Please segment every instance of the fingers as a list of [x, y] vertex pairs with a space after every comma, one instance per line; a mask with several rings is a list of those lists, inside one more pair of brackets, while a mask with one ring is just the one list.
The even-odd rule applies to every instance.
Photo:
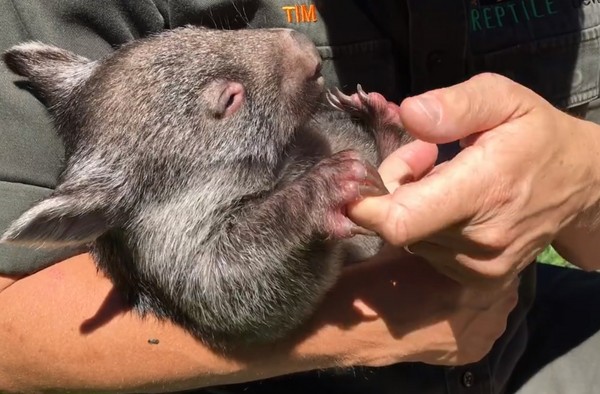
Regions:
[[376, 232], [392, 245], [401, 246], [413, 243], [431, 236], [449, 227], [463, 222], [474, 216], [480, 204], [480, 200], [491, 188], [488, 183], [494, 180], [487, 177], [477, 177], [474, 169], [483, 170], [488, 164], [478, 148], [463, 153], [443, 167], [416, 182], [408, 183], [396, 188], [391, 195], [364, 200], [359, 207], [365, 210], [349, 212], [353, 221]]
[[382, 163], [379, 168], [379, 172], [389, 191], [392, 192], [400, 185], [423, 177], [429, 171], [433, 168], [437, 159], [438, 151], [437, 145], [418, 140], [403, 146], [388, 156]]
[[[403, 146], [394, 152], [385, 159], [379, 168], [379, 173], [387, 189], [391, 192], [397, 189], [400, 185], [423, 177], [434, 165], [437, 158], [438, 149], [436, 145], [417, 140]], [[364, 227], [364, 224], [382, 220], [382, 201], [389, 201], [389, 195], [381, 197], [367, 197], [356, 203], [347, 205], [347, 213], [349, 218], [359, 225]]]
[[457, 282], [471, 287], [485, 289], [494, 289], [504, 287], [506, 283], [514, 280], [516, 273], [510, 272], [505, 272], [504, 274], [492, 273], [487, 273], [485, 266], [492, 267], [497, 263], [491, 259], [483, 260], [478, 258], [458, 251], [453, 247], [426, 241], [422, 241], [414, 244], [410, 245], [409, 250], [413, 253], [424, 258], [439, 272], [449, 277]]
[[402, 120], [409, 131], [418, 138], [436, 143], [462, 140], [465, 145], [471, 145], [443, 167], [437, 167], [417, 182], [404, 183], [427, 172], [433, 150], [423, 142], [415, 143], [409, 147], [390, 156], [381, 166], [382, 177], [391, 195], [366, 200], [357, 206], [361, 210], [350, 210], [350, 218], [360, 225], [376, 232], [392, 245], [399, 246], [415, 243], [454, 225], [469, 222], [482, 208], [492, 194], [497, 193], [497, 188], [498, 158], [491, 153], [488, 145], [475, 143], [481, 131], [489, 130], [506, 122], [526, 114], [544, 101], [531, 91], [501, 76], [492, 74], [482, 74], [466, 82], [449, 88], [437, 90], [403, 101], [400, 110]]
[[405, 99], [400, 106], [400, 117], [406, 129], [414, 136], [425, 141], [436, 143], [447, 143], [462, 139], [472, 134], [488, 130], [528, 113], [534, 107], [543, 101], [530, 90], [500, 75], [487, 73], [476, 76], [465, 82], [454, 86], [425, 93], [421, 95]]

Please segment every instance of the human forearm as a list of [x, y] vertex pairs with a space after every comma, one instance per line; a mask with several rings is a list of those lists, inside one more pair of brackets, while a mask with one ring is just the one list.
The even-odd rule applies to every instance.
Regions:
[[84, 255], [63, 262], [15, 283], [0, 294], [0, 307], [3, 317], [0, 327], [0, 390], [25, 392], [70, 390], [77, 391], [163, 392], [246, 381], [313, 369], [359, 365], [376, 366], [408, 361], [453, 365], [476, 361], [484, 356], [503, 330], [507, 315], [516, 302], [516, 287], [491, 291], [465, 288], [439, 274], [423, 261], [411, 256], [402, 256], [395, 250], [372, 261], [348, 268], [300, 334], [278, 345], [264, 346], [246, 354], [228, 358], [218, 355], [172, 324], [149, 318], [143, 320], [134, 314], [123, 310], [123, 303], [112, 290], [110, 282], [99, 275], [89, 257]]
[[573, 128], [577, 135], [582, 135], [580, 150], [582, 167], [588, 168], [585, 184], [582, 195], [572, 197], [582, 200], [581, 209], [573, 214], [568, 223], [561, 230], [552, 244], [562, 256], [574, 265], [587, 270], [600, 270], [600, 125], [590, 122], [572, 118]]
[[585, 270], [596, 270], [600, 269], [600, 249], [598, 245], [600, 245], [600, 231], [592, 229], [588, 227], [579, 227], [575, 225], [569, 225], [562, 231], [552, 245], [560, 255], [562, 257], [572, 264]]
[[[0, 383], [0, 388], [18, 391], [50, 390], [56, 388], [81, 390], [88, 389], [132, 389], [142, 387], [151, 375], [155, 384], [159, 386], [163, 375], [169, 375], [169, 370], [176, 371], [184, 359], [192, 358], [194, 354], [186, 352], [193, 344], [183, 333], [155, 322], [144, 322], [130, 313], [120, 310], [122, 302], [111, 293], [111, 285], [107, 280], [99, 278], [87, 256], [77, 256], [14, 284], [0, 295], [0, 307], [3, 311], [4, 323], [0, 328], [0, 342], [5, 349], [0, 355], [0, 376], [7, 380]], [[211, 364], [213, 369], [220, 369], [225, 373], [234, 367], [207, 354], [203, 359], [207, 372]], [[161, 343], [154, 346], [149, 344], [148, 339], [159, 338]], [[185, 374], [181, 373], [179, 380], [185, 380]], [[114, 316], [110, 315], [113, 307]]]
[[261, 352], [259, 361], [249, 355], [247, 364], [220, 356], [204, 346], [181, 329], [169, 323], [161, 323], [150, 317], [143, 319], [124, 308], [123, 302], [113, 290], [110, 282], [100, 276], [87, 255], [82, 255], [58, 264], [30, 277], [15, 283], [0, 294], [0, 308], [4, 317], [0, 330], [0, 339], [3, 349], [0, 355], [0, 389], [24, 392], [53, 390], [51, 389], [126, 391], [151, 391], [162, 392], [250, 380], [324, 366], [333, 362], [324, 359], [318, 354], [329, 354], [331, 358], [344, 358], [336, 349], [336, 341], [331, 338], [328, 342], [318, 343], [320, 347], [330, 345], [328, 349], [316, 348], [314, 340], [307, 339], [295, 349], [296, 357], [286, 355], [287, 350], [274, 348]]
[[18, 278], [16, 277], [10, 276], [0, 275], [0, 292], [7, 288], [15, 282], [16, 282]]
[[[367, 318], [353, 309], [353, 290], [364, 291], [369, 282], [362, 283], [361, 275], [349, 275], [342, 288], [333, 291], [302, 336], [277, 345], [266, 346], [235, 358], [228, 358], [211, 351], [180, 328], [167, 322], [159, 322], [151, 317], [144, 319], [125, 309], [124, 304], [107, 279], [98, 274], [89, 256], [83, 255], [65, 261], [15, 283], [0, 294], [0, 308], [4, 318], [0, 328], [0, 391], [24, 392], [73, 390], [79, 392], [93, 391], [128, 392], [164, 392], [247, 381], [312, 369], [336, 366], [375, 365], [402, 361], [404, 349], [401, 340], [396, 341], [381, 318]], [[381, 346], [380, 341], [394, 342], [394, 353], [389, 346]]]

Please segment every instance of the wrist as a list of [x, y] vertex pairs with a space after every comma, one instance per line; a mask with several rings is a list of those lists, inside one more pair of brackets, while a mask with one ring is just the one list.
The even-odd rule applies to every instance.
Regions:
[[565, 170], [570, 172], [570, 178], [575, 182], [581, 184], [571, 196], [577, 201], [576, 208], [572, 213], [572, 220], [566, 220], [565, 225], [586, 226], [598, 221], [600, 214], [600, 126], [592, 122], [569, 116], [570, 124], [566, 127], [569, 132], [568, 138], [571, 148], [566, 153], [573, 158], [565, 162], [573, 165]]
[[571, 144], [574, 148], [568, 153], [578, 160], [578, 166], [573, 166], [572, 177], [573, 181], [578, 182], [582, 185], [571, 198], [576, 201], [576, 209], [572, 211], [571, 215], [564, 220], [561, 227], [552, 244], [560, 254], [570, 262], [584, 269], [597, 269], [597, 246], [600, 238], [600, 126], [591, 122], [571, 117], [572, 123], [569, 127]]

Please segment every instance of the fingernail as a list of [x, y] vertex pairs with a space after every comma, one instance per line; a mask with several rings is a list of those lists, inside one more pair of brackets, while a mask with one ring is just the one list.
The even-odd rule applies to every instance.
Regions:
[[424, 112], [434, 125], [436, 125], [440, 122], [441, 118], [441, 107], [439, 101], [435, 98], [428, 95], [423, 95], [416, 97], [417, 104], [422, 108], [420, 109]]

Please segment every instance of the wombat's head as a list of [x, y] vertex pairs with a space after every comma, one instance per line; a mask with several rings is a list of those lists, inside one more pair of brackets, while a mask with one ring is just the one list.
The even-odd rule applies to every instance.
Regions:
[[54, 194], [22, 215], [2, 237], [3, 241], [52, 244], [81, 243], [93, 240], [108, 229], [117, 225], [116, 220], [132, 220], [131, 209], [142, 200], [151, 205], [166, 200], [174, 190], [190, 191], [190, 184], [229, 163], [274, 163], [299, 126], [306, 122], [315, 109], [322, 90], [323, 81], [320, 75], [320, 59], [314, 45], [303, 35], [288, 29], [223, 31], [187, 27], [166, 32], [128, 44], [101, 61], [92, 61], [61, 49], [37, 43], [28, 43], [14, 47], [4, 54], [4, 61], [12, 71], [24, 77], [46, 103], [65, 142], [68, 158], [66, 168]]

